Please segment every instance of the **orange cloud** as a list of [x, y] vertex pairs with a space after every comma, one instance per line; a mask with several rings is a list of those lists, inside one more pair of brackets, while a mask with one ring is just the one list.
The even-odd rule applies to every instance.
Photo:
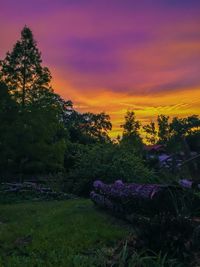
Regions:
[[115, 137], [119, 134], [121, 134], [121, 130], [120, 126], [123, 122], [125, 114], [127, 110], [134, 110], [138, 119], [144, 124], [156, 119], [159, 114], [165, 114], [172, 117], [175, 116], [182, 117], [187, 116], [190, 114], [200, 114], [200, 87], [192, 88], [187, 88], [181, 91], [173, 91], [166, 93], [162, 92], [144, 95], [141, 93], [136, 95], [125, 92], [114, 92], [105, 88], [103, 89], [92, 91], [92, 89], [84, 90], [84, 92], [74, 87], [65, 81], [58, 77], [55, 77], [54, 88], [61, 88], [56, 91], [62, 94], [64, 98], [71, 99], [74, 101], [75, 108], [81, 112], [85, 112], [90, 111], [95, 113], [104, 111], [110, 115], [113, 125], [111, 136]]

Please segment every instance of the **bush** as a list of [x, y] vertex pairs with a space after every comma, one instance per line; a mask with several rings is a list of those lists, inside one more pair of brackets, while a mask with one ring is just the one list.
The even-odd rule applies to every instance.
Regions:
[[110, 183], [116, 180], [120, 179], [126, 182], [141, 182], [139, 183], [148, 182], [153, 183], [156, 178], [153, 172], [146, 167], [144, 162], [142, 158], [136, 154], [135, 150], [129, 150], [124, 147], [120, 147], [119, 145], [107, 144], [95, 144], [97, 145], [83, 146], [79, 145], [74, 148], [75, 152], [73, 158], [74, 167], [69, 170], [67, 183], [68, 189], [73, 190], [74, 193], [84, 195], [88, 195], [91, 190], [94, 180], [101, 180], [105, 182]]

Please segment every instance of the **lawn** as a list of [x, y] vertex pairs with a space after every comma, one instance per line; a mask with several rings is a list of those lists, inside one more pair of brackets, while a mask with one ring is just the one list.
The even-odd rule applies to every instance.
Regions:
[[0, 205], [0, 267], [77, 267], [96, 266], [95, 260], [96, 258], [95, 254], [98, 249], [111, 246], [118, 240], [124, 238], [128, 233], [128, 227], [112, 217], [105, 213], [97, 210], [89, 200], [82, 199], [78, 200], [35, 202], [29, 202], [25, 203]]

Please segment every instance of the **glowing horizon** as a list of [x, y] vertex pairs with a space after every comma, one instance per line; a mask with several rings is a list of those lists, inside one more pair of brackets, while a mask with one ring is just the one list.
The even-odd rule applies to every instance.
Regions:
[[53, 77], [53, 88], [65, 98], [72, 100], [76, 109], [82, 112], [105, 112], [111, 116], [113, 126], [112, 137], [117, 136], [121, 131], [120, 126], [127, 110], [134, 110], [138, 119], [145, 123], [162, 114], [181, 117], [200, 113], [200, 2], [195, 0], [188, 1], [184, 0], [144, 0], [138, 1], [108, 0], [95, 1], [89, 0], [62, 0], [54, 1], [42, 0], [28, 1], [22, 0], [17, 3], [13, 0], [8, 0], [1, 5], [0, 28], [1, 39], [0, 48], [0, 59], [4, 58], [7, 51], [11, 51], [14, 44], [20, 37], [20, 32], [25, 24], [31, 28], [39, 48], [42, 53], [43, 65], [49, 67]]

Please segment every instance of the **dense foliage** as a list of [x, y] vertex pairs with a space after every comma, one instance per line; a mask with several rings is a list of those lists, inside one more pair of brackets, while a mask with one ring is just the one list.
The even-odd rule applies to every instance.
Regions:
[[124, 146], [109, 144], [95, 144], [97, 145], [79, 146], [74, 148], [78, 149], [74, 153], [75, 160], [73, 168], [70, 168], [69, 179], [71, 180], [72, 190], [86, 195], [90, 192], [93, 183], [97, 178], [101, 178], [104, 181], [108, 182], [112, 182], [118, 179], [123, 179], [123, 181], [129, 182], [133, 181], [142, 182], [146, 181], [151, 182], [156, 178], [154, 173], [147, 168], [144, 163], [141, 157], [137, 155], [134, 151], [123, 147]]

